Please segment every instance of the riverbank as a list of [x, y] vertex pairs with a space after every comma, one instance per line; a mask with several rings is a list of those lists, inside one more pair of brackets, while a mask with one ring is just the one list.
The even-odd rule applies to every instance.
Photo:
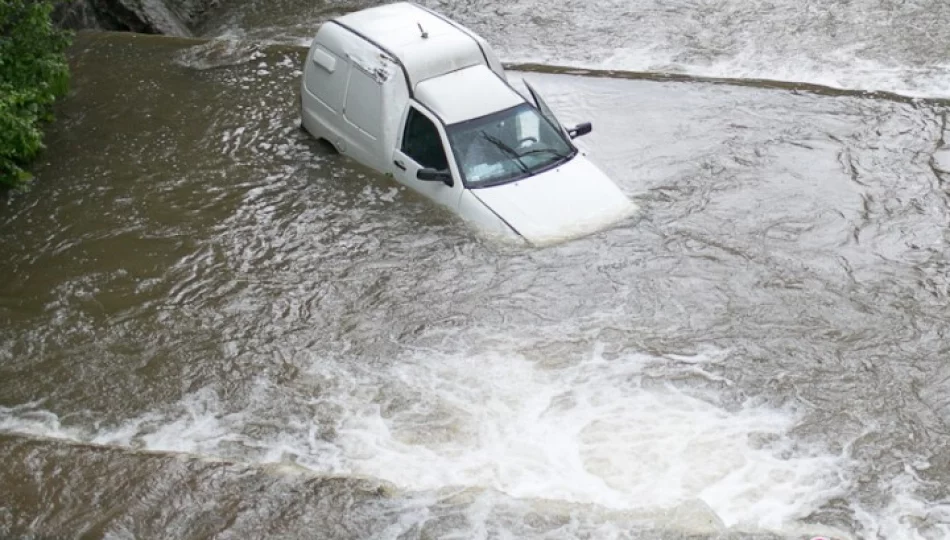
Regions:
[[68, 0], [58, 4], [54, 14], [54, 22], [63, 27], [75, 30], [106, 30], [177, 36], [194, 36], [200, 27], [208, 20], [209, 16], [220, 4], [219, 0]]

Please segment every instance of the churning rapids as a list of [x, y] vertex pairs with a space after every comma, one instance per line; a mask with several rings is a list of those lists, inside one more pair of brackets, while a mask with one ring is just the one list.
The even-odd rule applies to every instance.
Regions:
[[579, 142], [644, 210], [638, 218], [590, 238], [539, 250], [488, 242], [432, 204], [313, 143], [297, 129], [296, 92], [302, 52], [294, 46], [324, 18], [362, 5], [260, 0], [232, 3], [207, 33], [232, 38], [203, 44], [166, 38], [102, 34], [80, 34], [72, 53], [74, 91], [62, 105], [32, 190], [7, 197], [0, 211], [0, 536], [390, 538], [797, 538], [950, 539], [950, 233], [950, 130], [948, 123], [950, 6], [937, 2], [707, 0], [672, 2], [472, 2], [435, 6], [489, 36], [508, 60], [798, 81], [919, 95], [909, 100], [720, 84], [515, 73], [535, 83], [567, 123], [591, 119], [596, 129]]

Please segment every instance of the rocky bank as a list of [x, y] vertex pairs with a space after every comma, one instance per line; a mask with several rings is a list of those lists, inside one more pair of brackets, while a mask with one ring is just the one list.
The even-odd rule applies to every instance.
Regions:
[[209, 11], [219, 4], [219, 0], [66, 0], [59, 4], [55, 13], [55, 20], [61, 26], [73, 29], [98, 29], [181, 36], [192, 36], [204, 21]]

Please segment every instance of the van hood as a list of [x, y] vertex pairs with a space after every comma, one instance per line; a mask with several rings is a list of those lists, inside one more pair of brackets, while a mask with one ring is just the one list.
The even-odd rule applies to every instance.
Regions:
[[549, 244], [572, 239], [599, 231], [635, 213], [637, 208], [606, 175], [582, 155], [578, 154], [569, 161], [553, 169], [525, 179], [502, 185], [471, 190], [478, 198], [529, 242], [536, 245]]

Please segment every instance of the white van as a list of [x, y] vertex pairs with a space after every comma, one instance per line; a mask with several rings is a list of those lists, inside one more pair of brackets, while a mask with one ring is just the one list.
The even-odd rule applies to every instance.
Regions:
[[509, 85], [503, 67], [486, 42], [468, 29], [432, 11], [411, 3], [395, 3], [354, 12], [322, 24], [307, 55], [301, 90], [301, 117], [304, 128], [317, 138], [327, 140], [336, 150], [414, 189], [491, 233], [522, 238], [533, 244], [544, 244], [573, 238], [597, 231], [635, 213], [636, 206], [572, 144], [571, 139], [591, 131], [589, 122], [566, 130], [529, 84], [530, 101]]

